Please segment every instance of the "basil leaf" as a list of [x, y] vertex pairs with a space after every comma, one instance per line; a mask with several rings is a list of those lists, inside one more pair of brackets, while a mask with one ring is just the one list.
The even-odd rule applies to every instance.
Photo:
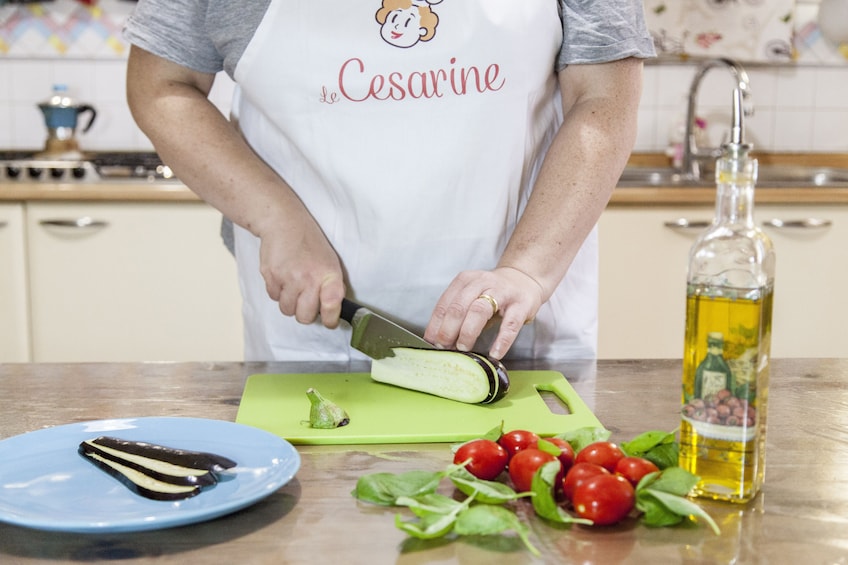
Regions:
[[411, 521], [403, 521], [400, 515], [395, 515], [395, 525], [410, 536], [420, 539], [433, 539], [444, 536], [453, 529], [457, 516], [471, 504], [473, 497], [469, 497], [464, 502], [459, 502], [437, 493], [428, 493], [417, 498], [403, 497], [398, 497], [398, 503], [407, 506], [421, 519], [417, 522]]
[[688, 517], [693, 516], [704, 521], [709, 525], [716, 535], [720, 535], [720, 530], [714, 520], [697, 504], [684, 497], [657, 490], [651, 488], [646, 491], [661, 503], [670, 511], [684, 517]]
[[458, 443], [451, 445], [451, 453], [455, 453], [464, 444], [477, 439], [487, 439], [492, 441], [497, 442], [503, 434], [503, 427], [504, 423], [501, 421], [500, 425], [493, 428], [487, 432], [482, 436], [463, 442]]
[[427, 493], [414, 497], [408, 497], [402, 496], [397, 498], [396, 503], [397, 506], [406, 506], [417, 516], [423, 518], [432, 515], [437, 514], [441, 515], [451, 513], [464, 504], [452, 498], [438, 493]]
[[657, 527], [662, 527], [676, 525], [683, 521], [684, 517], [670, 510], [655, 497], [654, 497], [649, 489], [637, 492], [635, 507], [643, 513], [641, 520], [646, 526]]
[[632, 440], [628, 442], [621, 442], [620, 447], [628, 456], [640, 456], [657, 446], [673, 442], [675, 438], [674, 433], [670, 433], [656, 430], [642, 433], [637, 436]]
[[561, 467], [559, 462], [552, 461], [544, 464], [537, 470], [532, 479], [531, 488], [533, 493], [532, 504], [537, 515], [547, 520], [559, 523], [577, 523], [589, 525], [593, 524], [591, 520], [576, 518], [567, 513], [557, 504], [554, 494], [554, 486]]
[[423, 519], [418, 522], [404, 521], [400, 515], [395, 515], [395, 523], [396, 527], [411, 536], [420, 539], [433, 539], [441, 537], [449, 533], [454, 527], [456, 520], [456, 516], [453, 512], [448, 514], [436, 515], [430, 520]]
[[675, 432], [649, 431], [639, 435], [629, 442], [624, 442], [619, 445], [626, 455], [644, 458], [656, 464], [658, 468], [663, 469], [678, 465], [679, 445], [675, 440]]
[[531, 493], [516, 493], [514, 489], [503, 483], [495, 481], [489, 481], [477, 478], [469, 472], [464, 467], [452, 466], [447, 471], [448, 476], [454, 485], [459, 491], [468, 496], [474, 496], [477, 501], [489, 504], [500, 504], [523, 497], [531, 496]]
[[577, 453], [586, 446], [597, 441], [605, 441], [609, 439], [611, 435], [610, 431], [604, 428], [592, 427], [584, 427], [557, 435], [556, 437], [566, 440], [572, 447], [575, 453]]
[[530, 552], [536, 556], [540, 556], [540, 552], [532, 544], [529, 539], [529, 529], [514, 513], [502, 506], [482, 504], [477, 504], [459, 513], [454, 529], [456, 534], [468, 536], [475, 535], [492, 535], [501, 533], [511, 530], [515, 531]]
[[362, 476], [358, 480], [355, 488], [351, 494], [357, 499], [384, 506], [391, 506], [395, 505], [397, 498], [401, 496], [413, 497], [420, 494], [435, 492], [441, 480], [444, 476], [444, 472], [410, 471], [401, 474], [383, 473], [376, 473]]
[[541, 437], [537, 443], [537, 449], [546, 453], [559, 457], [562, 453], [562, 449], [558, 446], [551, 442]]
[[699, 481], [699, 477], [679, 467], [671, 467], [662, 471], [650, 484], [641, 488], [650, 488], [651, 490], [669, 493], [679, 496], [686, 496]]
[[658, 445], [642, 455], [642, 457], [654, 463], [660, 470], [678, 466], [679, 458], [679, 444], [676, 442]]

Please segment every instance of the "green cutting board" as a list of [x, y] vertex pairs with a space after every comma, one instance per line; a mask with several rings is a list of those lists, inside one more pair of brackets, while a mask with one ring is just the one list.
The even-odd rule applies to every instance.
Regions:
[[[376, 382], [366, 373], [282, 374], [258, 374], [248, 377], [235, 422], [267, 430], [295, 444], [360, 444], [383, 443], [458, 442], [476, 438], [503, 422], [504, 429], [527, 429], [544, 436], [548, 436], [583, 427], [601, 427], [598, 420], [561, 373], [552, 371], [510, 371], [511, 387], [506, 397], [492, 405], [471, 405]], [[311, 387], [346, 410], [350, 418], [349, 425], [329, 430], [311, 428], [308, 423], [310, 404], [305, 391]]]

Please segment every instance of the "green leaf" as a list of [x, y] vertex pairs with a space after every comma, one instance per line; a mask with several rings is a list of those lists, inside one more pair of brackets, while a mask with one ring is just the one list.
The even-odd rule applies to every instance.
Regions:
[[462, 502], [458, 502], [437, 493], [423, 494], [419, 498], [402, 497], [398, 498], [399, 503], [409, 507], [419, 518], [419, 522], [411, 521], [404, 521], [400, 515], [395, 515], [395, 525], [410, 536], [420, 539], [433, 539], [444, 536], [453, 529], [458, 515], [472, 503], [473, 497], [468, 498]]
[[674, 443], [662, 444], [655, 447], [646, 453], [641, 456], [654, 463], [660, 470], [678, 466], [679, 460], [679, 444], [675, 441]]
[[532, 477], [531, 489], [534, 495], [532, 499], [533, 508], [537, 515], [547, 520], [563, 524], [577, 523], [591, 525], [593, 521], [574, 517], [562, 509], [555, 500], [554, 491], [554, 486], [561, 467], [559, 462], [548, 462], [540, 467]]
[[594, 427], [584, 427], [557, 435], [556, 437], [566, 440], [572, 447], [575, 453], [577, 453], [586, 446], [597, 441], [605, 441], [609, 439], [611, 435], [610, 431], [604, 428]]
[[657, 446], [673, 442], [675, 438], [674, 433], [655, 430], [642, 433], [637, 436], [632, 440], [628, 442], [621, 442], [620, 447], [628, 456], [640, 456]]
[[493, 428], [478, 438], [458, 443], [451, 445], [451, 453], [455, 453], [462, 445], [471, 441], [475, 441], [477, 439], [487, 439], [492, 441], [497, 442], [503, 434], [503, 428], [504, 424], [502, 420], [499, 425]]
[[532, 496], [532, 493], [517, 493], [506, 484], [495, 481], [489, 481], [477, 478], [461, 466], [450, 466], [446, 472], [447, 475], [458, 490], [468, 496], [473, 496], [480, 502], [491, 504], [500, 504], [523, 497]]
[[641, 520], [646, 526], [657, 527], [673, 526], [683, 521], [684, 517], [670, 510], [652, 494], [650, 490], [637, 491], [636, 502], [636, 508], [643, 513]]
[[421, 494], [435, 492], [441, 480], [444, 476], [444, 472], [411, 471], [400, 474], [384, 473], [376, 473], [362, 476], [358, 479], [356, 487], [351, 494], [356, 498], [363, 501], [385, 506], [391, 506], [395, 505], [397, 498], [402, 496], [411, 497]]
[[529, 539], [529, 529], [514, 513], [502, 506], [483, 504], [477, 504], [459, 513], [453, 530], [459, 535], [471, 536], [476, 535], [493, 535], [502, 533], [510, 530], [515, 531], [531, 553], [536, 556], [540, 555], [539, 551], [533, 546]]
[[435, 514], [441, 515], [451, 513], [459, 507], [463, 506], [463, 503], [452, 498], [438, 493], [427, 493], [412, 497], [401, 496], [396, 499], [396, 506], [407, 506], [417, 517], [424, 517]]
[[548, 453], [556, 457], [560, 456], [562, 452], [561, 448], [553, 443], [541, 437], [537, 443], [537, 449], [544, 452]]
[[636, 488], [649, 488], [652, 490], [670, 493], [679, 496], [684, 496], [688, 495], [699, 480], [699, 477], [679, 467], [672, 467], [664, 470], [648, 485], [642, 487], [641, 482]]
[[655, 430], [640, 434], [629, 442], [624, 442], [619, 445], [626, 455], [644, 458], [652, 462], [662, 469], [678, 465], [679, 445], [675, 440], [675, 432], [667, 432]]
[[716, 535], [720, 535], [720, 530], [714, 520], [699, 505], [684, 497], [649, 488], [647, 492], [661, 503], [670, 511], [684, 517], [695, 517], [704, 521], [708, 524]]
[[395, 526], [409, 535], [418, 539], [433, 539], [441, 537], [449, 533], [454, 527], [456, 520], [456, 515], [452, 513], [448, 514], [434, 515], [431, 520], [423, 519], [417, 522], [413, 521], [404, 521], [399, 514], [395, 516]]

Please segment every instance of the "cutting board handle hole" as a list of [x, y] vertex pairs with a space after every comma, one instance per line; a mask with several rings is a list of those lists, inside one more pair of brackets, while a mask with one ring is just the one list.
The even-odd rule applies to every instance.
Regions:
[[568, 415], [572, 413], [569, 407], [561, 397], [551, 390], [546, 390], [537, 387], [537, 392], [551, 412], [556, 415]]

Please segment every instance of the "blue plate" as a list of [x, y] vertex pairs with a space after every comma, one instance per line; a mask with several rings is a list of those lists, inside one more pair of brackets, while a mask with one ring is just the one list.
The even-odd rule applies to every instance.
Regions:
[[[94, 421], [65, 425], [31, 432], [0, 441], [0, 521], [41, 530], [88, 533], [141, 531], [159, 529], [204, 521], [242, 509], [270, 495], [291, 480], [300, 466], [300, 456], [290, 443], [266, 431], [240, 424], [217, 420], [171, 417], [151, 417]], [[216, 453], [236, 461], [238, 466], [222, 474], [218, 484], [204, 489], [199, 495], [181, 501], [156, 501], [141, 497], [77, 453], [81, 441], [107, 435], [124, 439], [149, 442], [176, 448]]]

